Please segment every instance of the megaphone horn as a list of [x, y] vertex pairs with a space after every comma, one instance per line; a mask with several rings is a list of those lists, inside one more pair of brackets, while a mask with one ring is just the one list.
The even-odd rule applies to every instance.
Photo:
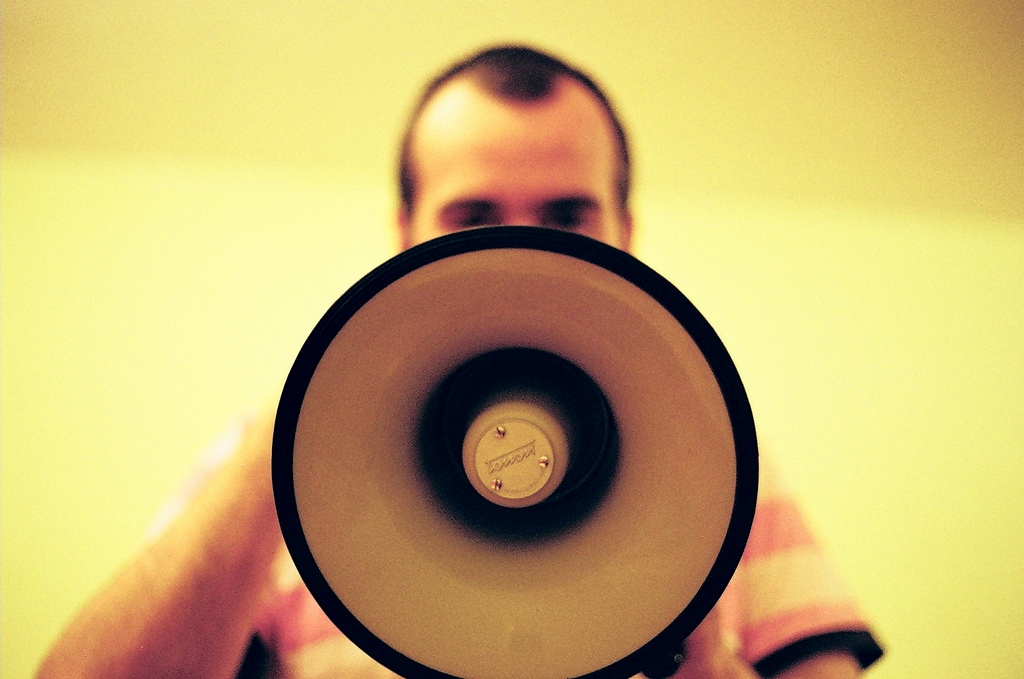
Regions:
[[750, 406], [734, 364], [712, 327], [673, 285], [630, 255], [580, 235], [540, 228], [492, 227], [455, 233], [410, 249], [378, 267], [346, 292], [321, 319], [301, 349], [283, 388], [273, 437], [273, 482], [281, 529], [297, 569], [318, 604], [345, 635], [383, 665], [402, 676], [507, 679], [622, 678], [666, 665], [722, 594], [739, 562], [752, 523], [757, 491], [757, 446]]

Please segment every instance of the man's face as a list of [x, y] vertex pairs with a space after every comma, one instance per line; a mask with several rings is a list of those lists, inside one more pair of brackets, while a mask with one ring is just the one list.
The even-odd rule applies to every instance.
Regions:
[[618, 157], [610, 121], [593, 95], [582, 85], [564, 77], [557, 82], [551, 96], [535, 103], [508, 103], [485, 93], [467, 80], [457, 79], [440, 88], [424, 109], [414, 131], [411, 153], [416, 190], [412, 213], [398, 216], [403, 249], [438, 236], [467, 228], [503, 224], [557, 228], [581, 233], [619, 248], [628, 249], [632, 218], [621, 209], [616, 184]]

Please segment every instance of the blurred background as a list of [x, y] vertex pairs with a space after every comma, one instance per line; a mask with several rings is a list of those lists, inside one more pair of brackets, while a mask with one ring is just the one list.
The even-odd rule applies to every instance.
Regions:
[[4, 0], [2, 7], [2, 187], [0, 241], [1, 569], [0, 675], [27, 678], [67, 618], [136, 550], [153, 515], [196, 461], [202, 448], [233, 419], [273, 399], [307, 333], [336, 296], [393, 252], [393, 167], [399, 133], [422, 83], [451, 61], [489, 42], [526, 40], [581, 65], [606, 86], [633, 136], [637, 171], [638, 255], [677, 284], [719, 331], [746, 382], [763, 446], [771, 450], [888, 651], [870, 677], [1017, 677], [1024, 671], [1024, 218], [1024, 3], [983, 1], [770, 3], [766, 2], [339, 2], [190, 0], [162, 3]]

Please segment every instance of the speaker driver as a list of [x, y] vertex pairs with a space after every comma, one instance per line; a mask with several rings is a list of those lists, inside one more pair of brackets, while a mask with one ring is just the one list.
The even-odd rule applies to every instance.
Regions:
[[597, 507], [610, 486], [617, 465], [619, 441], [608, 401], [593, 380], [577, 366], [554, 354], [528, 347], [512, 347], [491, 351], [471, 359], [443, 381], [426, 405], [420, 430], [419, 451], [425, 477], [429, 479], [439, 502], [448, 514], [482, 536], [509, 544], [541, 540], [572, 528]]
[[374, 270], [343, 295], [321, 319], [298, 354], [282, 393], [274, 432], [273, 481], [281, 528], [295, 565], [314, 598], [340, 630], [375, 659], [401, 676], [552, 679], [571, 677], [623, 678], [657, 665], [698, 625], [720, 596], [739, 562], [753, 518], [757, 487], [757, 445], [749, 403], [731, 358], [709, 324], [675, 287], [632, 256], [588, 238], [547, 228], [495, 227], [452, 234], [406, 251]]

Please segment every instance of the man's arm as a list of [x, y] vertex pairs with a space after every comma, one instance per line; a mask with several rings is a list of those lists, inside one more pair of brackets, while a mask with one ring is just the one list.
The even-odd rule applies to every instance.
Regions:
[[270, 470], [273, 417], [268, 411], [249, 429], [235, 455], [213, 476], [194, 501], [159, 539], [150, 544], [83, 608], [58, 639], [40, 667], [37, 677], [193, 677], [226, 678], [234, 676], [252, 634], [253, 620], [272, 583], [272, 563], [282, 541], [276, 518]]

